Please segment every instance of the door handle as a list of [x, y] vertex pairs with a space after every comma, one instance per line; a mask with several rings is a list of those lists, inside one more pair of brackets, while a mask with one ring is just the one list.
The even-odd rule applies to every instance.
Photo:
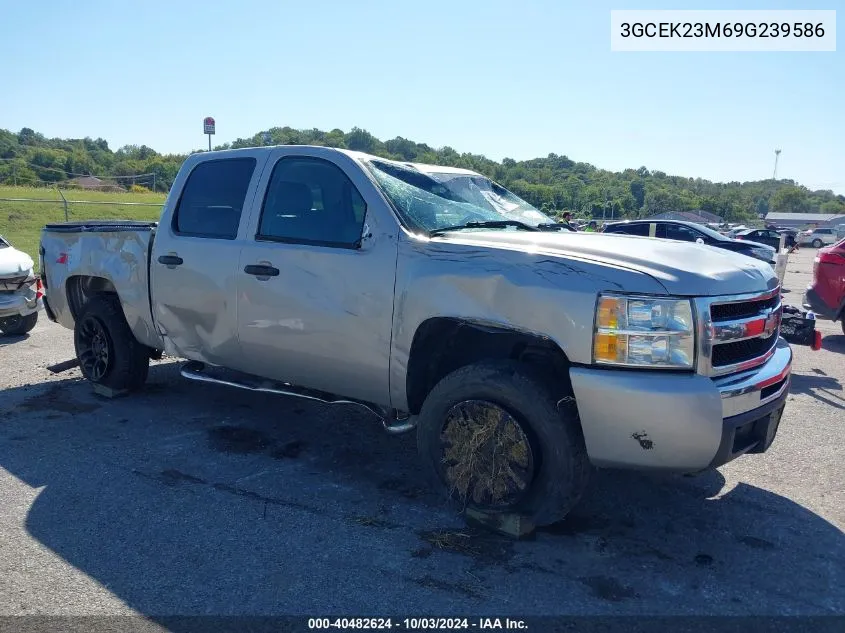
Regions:
[[158, 257], [158, 262], [165, 265], [170, 266], [175, 266], [180, 265], [184, 262], [182, 258], [174, 255], [163, 255]]
[[259, 277], [273, 277], [278, 276], [280, 272], [279, 269], [269, 265], [247, 265], [244, 269], [245, 273]]

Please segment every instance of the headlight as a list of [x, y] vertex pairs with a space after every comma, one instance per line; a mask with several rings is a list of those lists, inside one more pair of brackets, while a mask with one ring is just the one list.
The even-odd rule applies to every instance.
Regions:
[[677, 299], [600, 295], [597, 305], [593, 346], [593, 361], [600, 364], [626, 366], [683, 369], [692, 369], [694, 365], [695, 337], [691, 302], [686, 299]]

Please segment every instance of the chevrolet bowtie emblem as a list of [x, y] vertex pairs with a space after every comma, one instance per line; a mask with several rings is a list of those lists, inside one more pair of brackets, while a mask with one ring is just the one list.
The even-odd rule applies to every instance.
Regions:
[[780, 321], [781, 316], [780, 311], [776, 311], [778, 312], [773, 312], [768, 315], [765, 321], [763, 329], [763, 335], [766, 339], [777, 331]]

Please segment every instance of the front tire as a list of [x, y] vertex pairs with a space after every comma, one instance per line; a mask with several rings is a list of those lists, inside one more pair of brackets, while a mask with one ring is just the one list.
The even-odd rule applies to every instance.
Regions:
[[439, 489], [464, 508], [471, 508], [489, 514], [516, 514], [529, 519], [536, 526], [548, 525], [564, 518], [580, 499], [586, 487], [591, 470], [576, 409], [572, 406], [559, 407], [552, 390], [526, 366], [511, 362], [496, 361], [479, 363], [459, 369], [442, 379], [424, 401], [417, 425], [418, 448], [424, 467]]
[[34, 312], [25, 316], [17, 315], [0, 320], [0, 330], [4, 335], [11, 336], [23, 335], [31, 331], [37, 323], [38, 317], [38, 313]]
[[76, 320], [74, 331], [74, 343], [77, 356], [83, 376], [91, 382], [118, 391], [133, 391], [138, 389], [146, 382], [149, 366], [149, 350], [134, 337], [124, 316], [120, 302], [115, 295], [102, 294], [91, 297]]
[[818, 239], [816, 239], [812, 242], [812, 246], [817, 249], [822, 247], [822, 241]]

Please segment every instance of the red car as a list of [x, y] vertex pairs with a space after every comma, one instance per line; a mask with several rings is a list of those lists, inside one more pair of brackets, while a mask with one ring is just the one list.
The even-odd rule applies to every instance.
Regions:
[[845, 333], [845, 238], [832, 245], [819, 250], [814, 261], [813, 283], [806, 290], [803, 302], [805, 308], [813, 311], [821, 317], [842, 322], [843, 333]]

